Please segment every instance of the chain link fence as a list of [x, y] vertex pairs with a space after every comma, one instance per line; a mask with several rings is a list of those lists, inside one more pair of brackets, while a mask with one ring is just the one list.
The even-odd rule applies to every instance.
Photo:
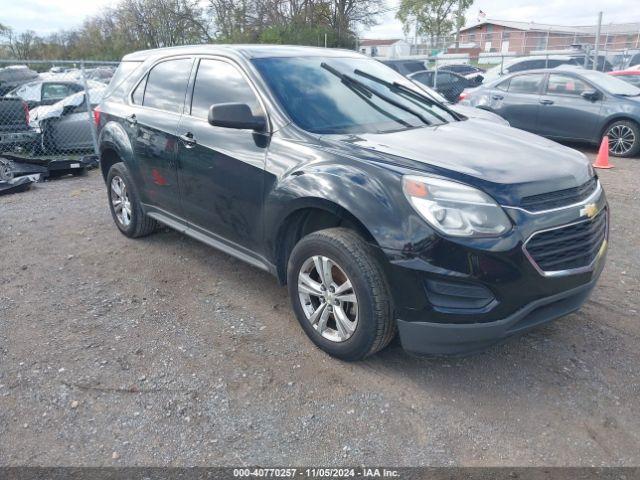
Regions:
[[429, 38], [389, 50], [374, 49], [387, 54], [374, 57], [406, 76], [435, 90], [449, 101], [455, 103], [464, 90], [496, 79], [504, 75], [521, 71], [566, 66], [591, 69], [606, 72], [636, 67], [640, 68], [640, 28], [625, 31], [625, 26], [604, 26], [598, 42], [597, 36], [586, 27], [577, 27], [575, 32], [535, 31], [510, 31], [478, 32], [474, 30], [462, 31], [459, 37], [455, 35]]
[[16, 61], [0, 60], [0, 156], [6, 159], [38, 161], [42, 163], [52, 160], [63, 160], [76, 161], [90, 156], [94, 158], [98, 152], [97, 139], [93, 110], [101, 100], [108, 84], [117, 67], [117, 62], [59, 61]]

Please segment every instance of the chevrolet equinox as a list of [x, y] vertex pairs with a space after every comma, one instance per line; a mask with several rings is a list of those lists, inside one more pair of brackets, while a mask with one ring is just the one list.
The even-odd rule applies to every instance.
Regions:
[[381, 63], [351, 51], [302, 47], [198, 45], [143, 51], [125, 56], [94, 116], [99, 133], [101, 167], [115, 224], [126, 237], [148, 236], [161, 223], [269, 272], [288, 287], [294, 314], [311, 341], [329, 354], [347, 360], [357, 360], [383, 349], [398, 334], [405, 350], [420, 354], [463, 354], [477, 351], [505, 338], [575, 311], [588, 297], [603, 268], [608, 236], [608, 205], [596, 174], [583, 154], [532, 134], [478, 118], [468, 118], [431, 98], [404, 77]]

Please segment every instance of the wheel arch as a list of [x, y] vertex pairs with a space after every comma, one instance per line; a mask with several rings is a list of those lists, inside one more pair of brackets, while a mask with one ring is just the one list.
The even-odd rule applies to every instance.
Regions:
[[130, 163], [133, 159], [133, 147], [128, 135], [121, 125], [114, 121], [110, 121], [104, 126], [100, 132], [99, 140], [100, 160], [101, 171], [104, 179], [106, 180], [109, 170], [114, 163], [121, 162]]
[[620, 121], [625, 121], [632, 122], [640, 128], [640, 121], [636, 118], [624, 113], [620, 113], [610, 117], [605, 121], [604, 125], [600, 131], [599, 136], [596, 140], [596, 143], [600, 142], [604, 136], [606, 132], [613, 123]]
[[326, 199], [314, 197], [297, 199], [295, 207], [283, 218], [277, 228], [273, 256], [275, 260], [277, 278], [281, 285], [286, 284], [286, 272], [288, 260], [293, 249], [299, 240], [309, 234], [326, 228], [339, 227], [348, 228], [354, 231], [372, 245], [378, 246], [377, 242], [367, 227], [353, 214], [345, 208], [334, 202]]

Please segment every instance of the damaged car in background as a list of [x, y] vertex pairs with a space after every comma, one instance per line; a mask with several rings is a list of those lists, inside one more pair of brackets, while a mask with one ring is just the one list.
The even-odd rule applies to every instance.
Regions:
[[[48, 78], [27, 83], [20, 86], [7, 93], [4, 97], [16, 97], [21, 99], [26, 102], [30, 109], [34, 108], [41, 105], [51, 105], [73, 94], [85, 90], [83, 80], [76, 80]], [[106, 87], [103, 83], [92, 80], [88, 80], [86, 85], [90, 88], [95, 88]]]
[[102, 84], [93, 85], [89, 90], [89, 107], [87, 107], [86, 95], [84, 91], [77, 92], [51, 105], [37, 107], [30, 111], [30, 124], [33, 129], [40, 134], [40, 143], [38, 147], [38, 153], [59, 153], [67, 151], [93, 150], [92, 113], [90, 113], [101, 100], [107, 87]]

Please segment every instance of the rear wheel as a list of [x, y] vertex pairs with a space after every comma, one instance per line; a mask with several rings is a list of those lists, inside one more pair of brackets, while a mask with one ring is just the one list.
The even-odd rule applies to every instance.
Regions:
[[299, 322], [311, 340], [319, 347], [331, 355], [346, 360], [359, 360], [384, 348], [394, 338], [396, 327], [392, 312], [392, 304], [386, 279], [382, 268], [371, 247], [355, 232], [341, 228], [333, 228], [313, 233], [301, 239], [292, 252], [288, 267], [288, 283], [293, 309]]
[[625, 120], [621, 120], [613, 123], [608, 127], [605, 134], [609, 139], [609, 153], [614, 156], [621, 157], [632, 157], [637, 155], [640, 151], [640, 126], [633, 122]]
[[111, 167], [107, 176], [107, 184], [109, 204], [113, 219], [120, 231], [128, 237], [134, 238], [148, 235], [157, 229], [157, 222], [149, 217], [143, 212], [135, 186], [126, 166], [121, 162], [115, 164]]

